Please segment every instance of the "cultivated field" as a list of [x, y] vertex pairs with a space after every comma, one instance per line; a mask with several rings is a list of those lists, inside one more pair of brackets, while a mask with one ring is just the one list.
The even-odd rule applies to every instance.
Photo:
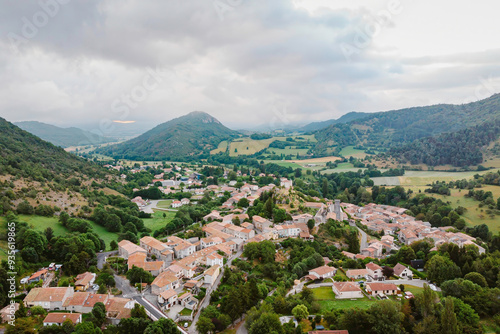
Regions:
[[364, 150], [356, 149], [355, 150], [354, 146], [347, 146], [341, 150], [340, 155], [341, 155], [347, 158], [352, 157], [360, 159], [364, 159], [367, 155], [371, 155], [366, 153], [365, 152]]
[[430, 171], [406, 171], [404, 176], [396, 177], [388, 177], [372, 178], [376, 186], [377, 185], [381, 185], [394, 186], [399, 185], [407, 187], [424, 186], [437, 181], [447, 181], [445, 182], [472, 178], [476, 173], [480, 175], [497, 170], [490, 170], [488, 171], [483, 171], [479, 172], [475, 171], [461, 172]]
[[249, 155], [254, 154], [266, 148], [268, 148], [271, 143], [276, 140], [285, 140], [285, 137], [275, 137], [268, 139], [258, 140], [254, 140], [249, 137], [244, 137], [246, 138], [241, 138], [231, 142], [229, 148], [229, 152], [230, 156]]
[[210, 154], [215, 154], [222, 153], [226, 152], [228, 146], [228, 142], [226, 141], [221, 141], [223, 142], [219, 143], [218, 148], [211, 151]]

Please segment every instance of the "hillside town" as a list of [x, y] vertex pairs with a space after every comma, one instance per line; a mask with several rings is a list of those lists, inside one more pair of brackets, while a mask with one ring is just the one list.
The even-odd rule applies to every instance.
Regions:
[[[99, 287], [95, 284], [96, 274], [89, 272], [78, 275], [74, 284], [67, 287], [49, 287], [47, 283], [31, 289], [23, 301], [26, 307], [39, 306], [50, 312], [44, 321], [44, 325], [61, 324], [68, 319], [76, 324], [82, 321], [81, 315], [91, 312], [97, 302], [103, 303], [109, 324], [118, 324], [121, 319], [128, 318], [136, 305], [142, 305], [150, 319], [168, 318], [186, 326], [179, 326], [179, 331], [195, 333], [194, 324], [201, 310], [208, 305], [211, 293], [217, 289], [222, 275], [234, 259], [241, 258], [247, 244], [268, 241], [278, 244], [288, 238], [313, 241], [321, 225], [329, 221], [343, 222], [359, 231], [360, 248], [358, 253], [349, 252], [340, 244], [335, 244], [345, 259], [358, 260], [373, 259], [362, 269], [337, 268], [332, 265], [334, 258], [324, 258], [324, 265], [309, 269], [302, 277], [298, 277], [289, 294], [299, 293], [307, 282], [328, 282], [337, 299], [387, 298], [392, 295], [413, 298], [412, 292], [404, 291], [392, 281], [386, 281], [387, 275], [382, 267], [373, 261], [382, 259], [419, 240], [430, 239], [434, 241], [434, 250], [444, 243], [452, 243], [458, 246], [475, 245], [481, 255], [486, 250], [477, 244], [475, 238], [461, 232], [454, 232], [451, 226], [433, 227], [427, 222], [417, 220], [412, 216], [406, 214], [407, 209], [385, 205], [370, 204], [359, 206], [338, 200], [327, 201], [314, 198], [301, 204], [305, 211], [287, 212], [289, 219], [279, 223], [255, 214], [250, 217], [246, 212], [264, 193], [274, 193], [290, 197], [294, 192], [293, 181], [286, 178], [277, 178], [275, 183], [262, 186], [246, 182], [237, 186], [236, 181], [231, 181], [226, 184], [204, 186], [199, 180], [200, 173], [174, 166], [155, 176], [154, 182], [143, 189], [148, 189], [156, 184], [165, 195], [186, 192], [192, 193], [192, 197], [171, 201], [170, 210], [176, 210], [183, 206], [197, 206], [197, 201], [206, 196], [216, 198], [227, 197], [220, 207], [211, 211], [198, 223], [204, 236], [187, 238], [171, 235], [160, 239], [150, 236], [141, 237], [137, 244], [125, 239], [119, 242], [117, 251], [100, 255], [103, 264], [109, 262], [111, 268], [122, 260], [128, 271], [138, 268], [154, 277], [151, 283], [132, 284], [123, 276], [115, 274], [116, 283], [123, 291], [122, 295], [97, 293]], [[422, 270], [417, 264], [412, 268], [398, 263], [391, 270], [395, 278], [407, 282], [413, 280], [415, 271]], [[63, 269], [60, 265], [53, 264], [50, 268], [41, 269], [25, 279], [24, 283], [50, 282], [51, 272]], [[155, 209], [154, 203], [139, 196], [130, 200], [142, 211]], [[242, 199], [248, 200], [248, 207], [238, 206]], [[173, 173], [172, 179], [164, 179], [165, 173]], [[337, 280], [339, 272], [346, 278]]]

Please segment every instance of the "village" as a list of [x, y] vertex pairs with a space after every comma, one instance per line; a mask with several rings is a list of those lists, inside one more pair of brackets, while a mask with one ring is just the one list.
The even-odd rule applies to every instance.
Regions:
[[[116, 325], [121, 319], [129, 317], [135, 304], [143, 305], [150, 319], [170, 318], [180, 325], [180, 331], [195, 333], [194, 324], [201, 310], [208, 305], [211, 293], [218, 288], [223, 271], [230, 267], [233, 260], [241, 257], [246, 244], [268, 240], [277, 243], [288, 238], [297, 238], [311, 242], [320, 225], [330, 220], [342, 222], [359, 229], [360, 252], [356, 254], [340, 249], [345, 259], [381, 259], [418, 240], [429, 238], [433, 240], [436, 247], [444, 243], [453, 243], [459, 246], [475, 245], [482, 254], [485, 250], [474, 242], [475, 238], [459, 232], [451, 232], [452, 227], [431, 227], [428, 222], [419, 221], [405, 213], [406, 209], [385, 205], [369, 204], [362, 207], [336, 200], [327, 201], [316, 198], [302, 204], [308, 212], [290, 214], [291, 219], [278, 224], [258, 215], [248, 216], [247, 211], [264, 192], [279, 192], [287, 194], [293, 191], [293, 181], [286, 178], [278, 178], [277, 182], [262, 186], [251, 183], [245, 183], [236, 188], [237, 181], [231, 181], [226, 184], [203, 186], [198, 173], [190, 170], [182, 170], [175, 166], [164, 173], [176, 172], [175, 180], [163, 180], [164, 174], [155, 175], [153, 183], [144, 188], [159, 184], [159, 189], [165, 194], [180, 192], [193, 192], [193, 197], [171, 201], [171, 211], [186, 205], [195, 205], [206, 193], [218, 198], [229, 192], [230, 196], [218, 209], [207, 214], [199, 224], [205, 236], [184, 239], [174, 235], [159, 239], [149, 236], [142, 237], [137, 245], [125, 239], [119, 242], [117, 251], [98, 254], [99, 270], [106, 262], [112, 266], [119, 258], [126, 263], [127, 269], [140, 268], [154, 276], [153, 282], [132, 285], [123, 275], [115, 274], [116, 285], [122, 289], [122, 295], [100, 294], [94, 282], [97, 275], [87, 272], [79, 275], [74, 285], [66, 287], [49, 287], [47, 283], [32, 289], [24, 299], [25, 307], [39, 306], [48, 311], [58, 311], [47, 315], [43, 325], [61, 324], [68, 318], [75, 324], [82, 321], [82, 314], [91, 312], [97, 301], [104, 304], [108, 321]], [[403, 291], [397, 283], [422, 287], [425, 281], [414, 279], [414, 273], [423, 270], [418, 258], [409, 267], [398, 264], [391, 270], [396, 279], [389, 280], [383, 272], [383, 268], [374, 262], [367, 263], [365, 269], [350, 269], [336, 268], [331, 265], [332, 259], [324, 258], [325, 265], [312, 269], [302, 277], [298, 277], [289, 294], [299, 293], [306, 285], [315, 286], [328, 286], [339, 300], [346, 299], [352, 300], [366, 298], [413, 298], [411, 291]], [[26, 278], [24, 283], [43, 282], [61, 267], [55, 266], [43, 269]], [[138, 196], [131, 200], [143, 211], [154, 211], [157, 201], [150, 201]], [[248, 208], [237, 207], [243, 198], [248, 201]], [[367, 234], [364, 229], [382, 236], [378, 238]], [[343, 280], [335, 281], [341, 275]]]

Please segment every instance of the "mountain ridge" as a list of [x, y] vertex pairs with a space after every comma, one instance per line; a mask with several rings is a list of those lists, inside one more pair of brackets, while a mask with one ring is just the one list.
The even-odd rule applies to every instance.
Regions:
[[193, 158], [205, 154], [209, 154], [210, 150], [216, 148], [221, 141], [237, 137], [239, 133], [226, 127], [216, 118], [205, 112], [198, 111], [194, 111], [158, 125], [152, 129], [135, 138], [129, 140], [123, 143], [112, 145], [98, 149], [97, 152], [117, 158], [124, 158], [134, 160], [183, 160], [187, 158]]
[[102, 144], [116, 141], [116, 138], [104, 137], [82, 129], [74, 127], [64, 128], [49, 124], [37, 121], [23, 121], [21, 122], [14, 122], [13, 124], [26, 131], [31, 133], [36, 136], [57, 146], [65, 148], [73, 146], [80, 146]]

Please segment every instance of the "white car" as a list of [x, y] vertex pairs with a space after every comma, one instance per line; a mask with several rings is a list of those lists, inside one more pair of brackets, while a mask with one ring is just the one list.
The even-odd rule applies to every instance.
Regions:
[[188, 324], [186, 321], [184, 324], [184, 328], [188, 328]]
[[436, 286], [437, 285], [431, 284], [429, 284], [430, 289], [434, 291], [437, 291], [438, 290]]

